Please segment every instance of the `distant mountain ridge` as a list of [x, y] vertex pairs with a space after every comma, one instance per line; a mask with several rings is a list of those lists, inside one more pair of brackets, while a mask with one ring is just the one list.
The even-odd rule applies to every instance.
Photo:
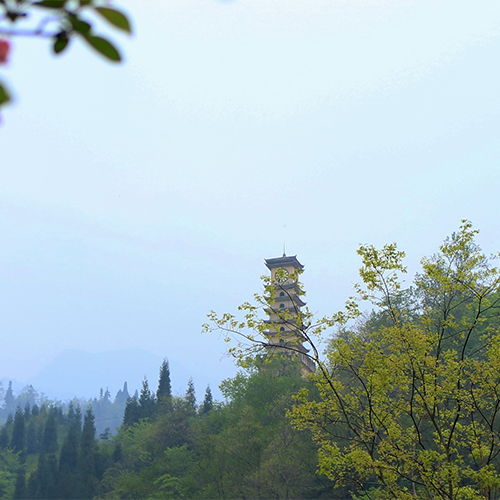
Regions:
[[[143, 349], [123, 349], [94, 353], [85, 352], [77, 349], [67, 349], [60, 353], [38, 373], [27, 380], [24, 385], [31, 384], [38, 393], [43, 393], [50, 398], [65, 400], [75, 398], [90, 398], [99, 397], [100, 388], [109, 389], [113, 399], [126, 380], [131, 395], [136, 390], [140, 390], [145, 375], [148, 379], [150, 389], [155, 391], [158, 379], [159, 368], [165, 356], [169, 361], [173, 394], [184, 394], [191, 374], [184, 366], [173, 359], [169, 359], [168, 355], [162, 356]], [[200, 394], [203, 387], [197, 387]]]

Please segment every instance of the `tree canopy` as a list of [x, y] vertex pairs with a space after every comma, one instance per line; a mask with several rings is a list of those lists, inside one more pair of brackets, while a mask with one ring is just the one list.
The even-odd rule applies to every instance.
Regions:
[[[404, 254], [393, 243], [379, 250], [372, 246], [361, 246], [357, 252], [362, 257], [361, 283], [356, 286], [357, 297], [349, 299], [345, 310], [317, 321], [309, 311], [296, 322], [300, 333], [313, 347], [309, 354], [319, 368], [312, 377], [319, 391], [319, 398], [310, 398], [310, 389], [302, 388], [289, 415], [297, 429], [309, 429], [319, 448], [319, 470], [338, 485], [357, 483], [372, 499], [498, 499], [500, 495], [500, 339], [499, 323], [500, 303], [500, 274], [475, 241], [477, 233], [469, 221], [463, 221], [460, 229], [445, 240], [436, 254], [421, 261], [422, 269], [416, 276], [412, 287], [403, 290], [400, 276], [407, 272], [403, 262]], [[241, 321], [232, 315], [209, 315], [212, 323], [205, 328], [225, 330], [231, 342], [231, 334], [247, 342], [257, 340], [257, 348], [271, 355], [258, 305], [244, 304], [241, 309], [246, 315]], [[337, 328], [324, 357], [318, 353], [316, 336], [329, 326]], [[231, 352], [244, 361], [246, 347], [240, 342]], [[361, 307], [368, 301], [374, 308], [371, 314], [361, 315]], [[257, 304], [265, 303], [265, 296], [257, 296]], [[266, 282], [266, 294], [275, 284]]]

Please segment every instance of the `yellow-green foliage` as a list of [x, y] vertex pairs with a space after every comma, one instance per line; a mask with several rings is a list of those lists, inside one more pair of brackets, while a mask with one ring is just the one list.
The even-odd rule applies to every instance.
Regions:
[[499, 273], [488, 261], [474, 241], [475, 233], [469, 222], [465, 221], [459, 231], [445, 241], [437, 255], [422, 261], [423, 271], [417, 278], [411, 301], [403, 306], [397, 299], [401, 289], [395, 271], [405, 271], [400, 261], [403, 256], [392, 245], [379, 252], [368, 246], [360, 249], [363, 260], [362, 277], [365, 285], [357, 287], [363, 300], [369, 299], [388, 313], [389, 321], [370, 332], [363, 323], [333, 339], [328, 351], [328, 369], [315, 377], [322, 399], [310, 402], [304, 392], [297, 397], [297, 403], [290, 415], [297, 427], [311, 429], [320, 449], [320, 471], [339, 484], [349, 479], [366, 485], [377, 482], [376, 498], [498, 499], [500, 484], [499, 464], [500, 440], [500, 336], [498, 328], [499, 301]]

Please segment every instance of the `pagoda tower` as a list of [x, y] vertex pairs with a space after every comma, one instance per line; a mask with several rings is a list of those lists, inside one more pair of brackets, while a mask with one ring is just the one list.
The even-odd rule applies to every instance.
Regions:
[[309, 351], [303, 344], [300, 320], [301, 307], [307, 305], [301, 298], [305, 293], [299, 288], [298, 276], [304, 267], [295, 256], [286, 256], [284, 253], [282, 257], [266, 259], [265, 263], [271, 274], [271, 282], [273, 289], [266, 312], [270, 318], [265, 322], [269, 324], [269, 330], [265, 332], [272, 350], [274, 346], [284, 348], [283, 352], [288, 354], [292, 357], [296, 356], [302, 366], [302, 370], [304, 374], [316, 372], [315, 363], [306, 355]]

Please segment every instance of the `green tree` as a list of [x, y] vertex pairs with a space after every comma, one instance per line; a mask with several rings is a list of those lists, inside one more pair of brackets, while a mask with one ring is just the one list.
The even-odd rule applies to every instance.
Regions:
[[196, 397], [194, 383], [191, 377], [188, 382], [188, 387], [186, 391], [185, 398], [184, 397], [188, 410], [194, 414], [196, 411]]
[[[379, 499], [496, 499], [500, 497], [500, 344], [499, 316], [500, 306], [500, 271], [494, 267], [475, 242], [476, 232], [468, 221], [464, 221], [459, 231], [447, 238], [436, 255], [422, 260], [422, 272], [416, 275], [414, 289], [402, 290], [400, 276], [407, 271], [402, 262], [404, 255], [393, 243], [379, 250], [371, 246], [360, 246], [362, 284], [357, 287], [359, 301], [371, 301], [377, 312], [370, 325], [361, 320], [357, 303], [350, 299], [345, 310], [315, 324], [311, 315], [301, 323], [300, 332], [313, 346], [311, 355], [318, 366], [318, 372], [313, 377], [319, 390], [320, 399], [311, 398], [308, 389], [302, 390], [290, 415], [297, 429], [310, 429], [319, 447], [320, 472], [339, 484], [354, 482], [371, 489], [370, 496]], [[257, 308], [247, 304], [242, 306], [247, 316], [240, 322], [231, 314], [220, 318], [211, 313], [214, 326], [253, 342], [266, 328], [256, 314]], [[344, 329], [331, 341], [326, 360], [318, 356], [313, 334], [321, 334], [322, 326], [340, 326]], [[231, 351], [244, 361], [245, 347], [237, 346]], [[357, 318], [359, 323], [345, 326], [347, 320]], [[378, 317], [381, 321], [374, 327], [373, 321]], [[267, 347], [264, 338], [259, 345]]]
[[59, 474], [59, 479], [58, 492], [61, 498], [70, 499], [75, 498], [75, 488], [78, 477], [78, 455], [79, 449], [78, 445], [79, 431], [77, 424], [73, 422], [70, 426], [66, 437], [62, 446], [59, 461], [59, 466], [58, 470]]
[[90, 407], [85, 414], [80, 443], [80, 451], [78, 459], [78, 470], [79, 474], [76, 494], [78, 498], [93, 498], [97, 490], [97, 485], [98, 481], [97, 474], [97, 446], [95, 436], [96, 428], [95, 430], [94, 416]]
[[11, 380], [9, 383], [8, 388], [5, 394], [4, 399], [3, 412], [6, 417], [8, 415], [15, 412], [15, 405], [16, 399], [13, 393], [12, 384]]
[[29, 497], [40, 499], [48, 499], [57, 497], [57, 485], [58, 481], [57, 472], [57, 461], [54, 454], [41, 453], [39, 456], [38, 464], [35, 475], [35, 483], [30, 485], [34, 490], [34, 494]]
[[58, 450], [57, 426], [55, 414], [53, 408], [48, 412], [48, 416], [44, 428], [41, 449], [42, 454], [55, 454]]
[[154, 415], [156, 402], [155, 400], [154, 393], [150, 392], [148, 381], [146, 377], [144, 377], [140, 394], [139, 401], [140, 418], [149, 419]]
[[140, 421], [141, 415], [139, 404], [135, 395], [132, 397], [128, 397], [124, 413], [123, 422], [123, 426], [130, 426]]
[[9, 443], [8, 429], [5, 425], [1, 427], [0, 434], [0, 449], [5, 448], [7, 448]]
[[82, 424], [82, 417], [80, 405], [76, 405], [71, 401], [68, 406], [67, 417], [67, 422], [70, 427], [74, 427], [78, 438], [79, 438], [81, 430]]
[[160, 367], [158, 387], [156, 395], [157, 402], [160, 407], [165, 411], [172, 411], [172, 403], [171, 382], [169, 364], [167, 359], [164, 359]]
[[23, 455], [25, 447], [25, 420], [23, 412], [19, 406], [18, 406], [15, 414], [14, 421], [12, 438], [10, 443], [10, 447], [16, 452], [20, 453], [20, 455]]
[[26, 426], [26, 453], [29, 455], [38, 453], [40, 449], [40, 445], [39, 434], [40, 436], [38, 424], [33, 417], [28, 422]]
[[210, 386], [207, 386], [203, 402], [200, 409], [202, 414], [206, 414], [209, 413], [213, 406], [213, 398]]
[[20, 461], [17, 453], [9, 449], [0, 450], [0, 498], [13, 498], [14, 495], [17, 473], [20, 468]]
[[184, 398], [173, 398], [172, 412], [160, 412], [151, 420], [143, 420], [132, 426], [123, 426], [115, 440], [122, 447], [112, 466], [105, 473], [100, 485], [99, 496], [105, 498], [227, 498], [319, 498], [326, 496], [331, 483], [316, 476], [317, 450], [308, 434], [294, 430], [284, 414], [293, 404], [292, 395], [308, 382], [296, 373], [279, 377], [272, 377], [272, 371], [254, 371], [250, 374], [240, 374], [233, 380], [225, 381], [222, 389], [227, 402], [214, 404], [211, 410], [203, 415], [197, 414]]
[[27, 498], [26, 481], [26, 473], [24, 467], [20, 467], [17, 472], [16, 479], [15, 488], [13, 498], [21, 500]]
[[[50, 408], [47, 414], [42, 436], [40, 451], [36, 468], [32, 473], [28, 482], [27, 491], [30, 498], [56, 498], [57, 494], [58, 477], [57, 462], [56, 454], [58, 450], [57, 431], [57, 423], [54, 408]], [[43, 418], [45, 412], [40, 412], [40, 418]]]

